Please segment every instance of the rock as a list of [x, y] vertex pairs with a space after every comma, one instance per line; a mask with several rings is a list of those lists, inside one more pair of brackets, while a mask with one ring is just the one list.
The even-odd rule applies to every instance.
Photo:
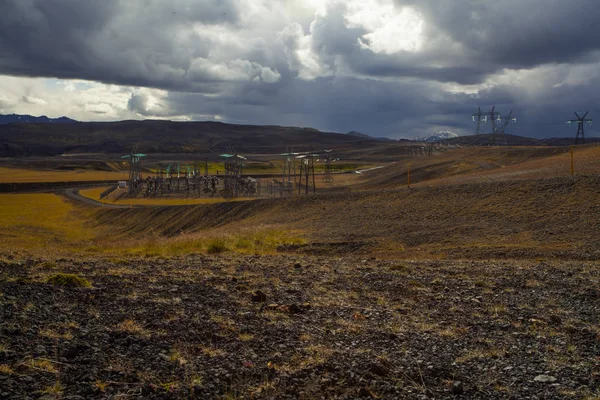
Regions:
[[377, 363], [372, 363], [369, 370], [371, 373], [380, 376], [386, 376], [388, 372], [386, 368], [381, 365]]
[[552, 315], [549, 317], [549, 321], [553, 324], [556, 325], [560, 325], [562, 323], [562, 319], [558, 316], [556, 315]]
[[376, 395], [372, 393], [370, 389], [366, 387], [361, 387], [359, 390], [358, 395], [359, 397], [364, 398], [377, 398], [377, 396]]
[[253, 301], [251, 302], [265, 302], [267, 301], [267, 297], [265, 293], [259, 290], [253, 292], [251, 300]]
[[72, 360], [91, 348], [87, 345], [83, 344], [79, 344], [71, 347], [64, 351], [63, 350], [62, 357], [63, 357], [67, 359]]
[[302, 265], [298, 262], [297, 261], [294, 265], [294, 268], [297, 269], [301, 269], [302, 267]]
[[455, 381], [452, 386], [452, 394], [457, 395], [461, 395], [464, 393], [464, 389], [463, 384], [461, 381]]
[[303, 311], [299, 306], [295, 304], [292, 304], [288, 306], [288, 312], [291, 314], [297, 314], [302, 312]]
[[555, 377], [548, 375], [544, 375], [543, 374], [536, 376], [534, 379], [535, 382], [548, 383], [552, 383], [556, 381], [557, 380]]

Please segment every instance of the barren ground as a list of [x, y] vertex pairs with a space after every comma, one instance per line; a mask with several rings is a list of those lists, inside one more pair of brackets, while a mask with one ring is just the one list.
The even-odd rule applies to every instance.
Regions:
[[[62, 259], [54, 263], [30, 261], [24, 265], [6, 261], [0, 265], [2, 369], [0, 380], [2, 398], [63, 396], [67, 398], [199, 398], [451, 398], [460, 393], [466, 398], [596, 398], [600, 386], [599, 325], [600, 274], [597, 263], [582, 262], [456, 261], [400, 261], [338, 257], [200, 255], [168, 259], [91, 260], [85, 261]], [[92, 288], [61, 287], [46, 283], [48, 276], [60, 272], [76, 273], [92, 282]], [[261, 290], [267, 298], [252, 302], [253, 292]]]

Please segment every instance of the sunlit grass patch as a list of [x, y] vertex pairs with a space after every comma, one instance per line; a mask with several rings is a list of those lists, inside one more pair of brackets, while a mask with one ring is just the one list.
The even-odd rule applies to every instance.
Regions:
[[208, 232], [184, 234], [174, 237], [166, 238], [155, 235], [150, 236], [142, 240], [125, 244], [118, 248], [117, 247], [104, 249], [105, 252], [123, 254], [132, 256], [155, 257], [170, 257], [179, 255], [198, 254], [210, 254], [215, 255], [230, 251], [235, 253], [248, 254], [275, 254], [287, 245], [303, 244], [307, 242], [301, 232], [279, 229], [249, 229], [238, 232]]
[[74, 274], [69, 274], [60, 273], [49, 276], [45, 282], [58, 286], [83, 287], [91, 287], [91, 283], [89, 281]]
[[254, 339], [254, 335], [247, 333], [240, 333], [238, 337], [240, 341], [245, 342], [250, 341]]
[[9, 366], [5, 364], [0, 364], [0, 374], [6, 375], [10, 375], [14, 374], [14, 370]]
[[473, 349], [467, 351], [462, 355], [456, 358], [455, 361], [457, 363], [462, 363], [467, 362], [472, 360], [483, 359], [494, 359], [506, 356], [506, 351], [502, 349], [484, 349], [486, 350], [478, 349]]
[[208, 254], [218, 254], [229, 250], [229, 248], [226, 242], [223, 238], [215, 238], [209, 242], [207, 246], [206, 251]]
[[201, 346], [199, 349], [201, 353], [208, 357], [213, 358], [223, 356], [226, 354], [225, 351], [214, 347], [205, 346]]
[[0, 167], [0, 183], [9, 182], [13, 183], [26, 182], [65, 182], [88, 181], [99, 181], [125, 179], [127, 178], [127, 171], [119, 172], [96, 171], [81, 169], [67, 171], [45, 170], [40, 170], [13, 168]]
[[45, 394], [53, 395], [57, 398], [59, 398], [59, 396], [63, 394], [64, 388], [61, 383], [58, 381], [54, 383], [54, 384], [47, 387], [42, 391]]
[[67, 331], [62, 333], [52, 329], [44, 329], [39, 332], [39, 335], [47, 338], [54, 339], [60, 339], [71, 340], [73, 339], [73, 335], [72, 333]]
[[54, 374], [58, 374], [58, 370], [54, 364], [50, 360], [42, 359], [30, 359], [25, 361], [24, 365], [33, 369], [38, 370]]
[[97, 232], [86, 225], [87, 217], [85, 212], [76, 208], [69, 202], [56, 195], [40, 193], [36, 194], [0, 194], [0, 239], [5, 249], [13, 251], [35, 251], [41, 253], [57, 253], [69, 251], [96, 237]]
[[147, 334], [146, 330], [140, 324], [133, 320], [129, 319], [127, 319], [122, 322], [116, 326], [116, 330], [141, 336], [146, 336]]

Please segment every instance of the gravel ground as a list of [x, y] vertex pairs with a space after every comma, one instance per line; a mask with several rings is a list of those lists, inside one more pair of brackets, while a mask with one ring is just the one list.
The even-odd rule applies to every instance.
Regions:
[[[370, 258], [287, 255], [246, 256], [223, 254], [175, 258], [7, 261], [0, 263], [0, 399], [46, 398], [148, 398], [152, 399], [201, 398], [354, 399], [358, 398], [407, 399], [447, 398], [494, 399], [596, 399], [600, 394], [600, 268], [596, 261], [399, 261]], [[91, 288], [47, 284], [48, 277], [60, 273], [75, 273], [91, 282]]]

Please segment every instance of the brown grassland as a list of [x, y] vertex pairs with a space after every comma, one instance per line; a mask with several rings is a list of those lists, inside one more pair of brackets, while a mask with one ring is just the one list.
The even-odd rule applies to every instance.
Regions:
[[[319, 183], [318, 195], [239, 201], [152, 200], [136, 199], [136, 204], [154, 207], [110, 208], [112, 197], [103, 208], [77, 202], [54, 193], [0, 194], [0, 398], [287, 399], [399, 399], [456, 398], [491, 399], [526, 398], [599, 400], [600, 392], [600, 148], [596, 146], [576, 147], [576, 176], [569, 176], [569, 148], [461, 148], [430, 157], [403, 158], [376, 171], [335, 176], [334, 184]], [[103, 187], [80, 191], [83, 195], [96, 200]], [[408, 164], [413, 185], [406, 186]]]
[[80, 170], [70, 170], [66, 171], [52, 170], [34, 170], [14, 168], [0, 167], [0, 183], [14, 183], [37, 182], [63, 182], [94, 181], [119, 180], [127, 179], [128, 175], [127, 171], [122, 172], [106, 171]]

